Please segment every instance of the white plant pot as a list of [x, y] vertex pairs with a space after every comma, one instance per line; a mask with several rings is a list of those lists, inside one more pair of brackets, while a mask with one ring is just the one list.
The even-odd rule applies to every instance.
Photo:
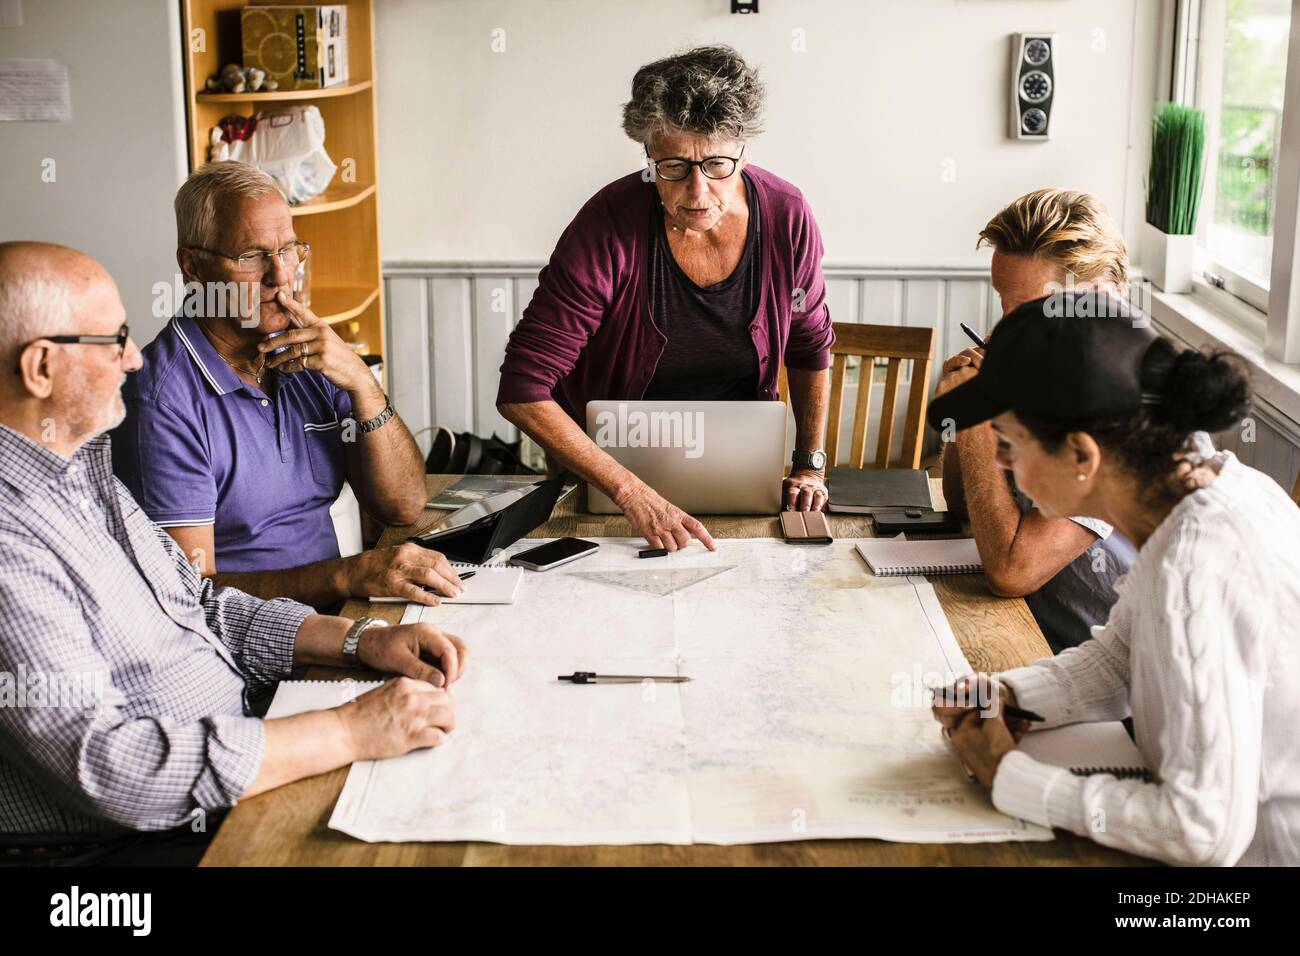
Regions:
[[1178, 294], [1191, 292], [1196, 245], [1196, 235], [1169, 235], [1149, 223], [1143, 222], [1141, 266], [1145, 277], [1164, 292]]

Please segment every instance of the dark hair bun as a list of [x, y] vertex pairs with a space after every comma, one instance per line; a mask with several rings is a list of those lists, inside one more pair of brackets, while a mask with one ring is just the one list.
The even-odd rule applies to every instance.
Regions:
[[1154, 378], [1152, 390], [1165, 396], [1164, 416], [1174, 428], [1186, 433], [1195, 431], [1220, 432], [1240, 422], [1249, 412], [1251, 397], [1249, 376], [1244, 360], [1237, 354], [1226, 350], [1206, 351], [1189, 349], [1179, 352], [1166, 340], [1160, 339], [1151, 347], [1144, 370]]

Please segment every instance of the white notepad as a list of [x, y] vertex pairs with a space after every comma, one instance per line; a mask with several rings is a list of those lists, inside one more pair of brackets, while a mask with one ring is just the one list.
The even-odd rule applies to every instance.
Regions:
[[327, 680], [304, 680], [300, 681], [283, 681], [278, 686], [272, 703], [266, 714], [266, 719], [275, 719], [312, 711], [331, 709], [349, 702], [358, 696], [381, 685], [383, 681]]
[[[514, 604], [525, 569], [500, 565], [483, 566], [454, 563], [451, 565], [459, 574], [466, 571], [475, 571], [474, 577], [463, 581], [464, 591], [460, 596], [452, 598], [439, 595], [440, 603], [449, 605]], [[370, 603], [409, 603], [405, 597], [371, 597]]]
[[857, 550], [876, 576], [976, 573], [982, 571], [982, 564], [974, 538], [911, 541], [891, 539], [870, 539], [856, 543]]
[[1109, 774], [1119, 777], [1149, 780], [1150, 775], [1143, 756], [1131, 739], [1122, 723], [1114, 721], [1075, 724], [1047, 730], [1029, 732], [1021, 740], [1017, 748], [1036, 760], [1069, 770], [1076, 775]]

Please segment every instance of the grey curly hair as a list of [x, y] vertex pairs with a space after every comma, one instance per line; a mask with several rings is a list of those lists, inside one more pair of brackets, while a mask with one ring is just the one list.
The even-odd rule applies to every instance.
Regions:
[[756, 68], [751, 68], [735, 49], [724, 45], [701, 47], [657, 60], [638, 69], [632, 81], [632, 98], [623, 106], [623, 130], [635, 142], [647, 145], [651, 137], [666, 130], [680, 130], [713, 138], [724, 138], [745, 141], [761, 132], [764, 89]]

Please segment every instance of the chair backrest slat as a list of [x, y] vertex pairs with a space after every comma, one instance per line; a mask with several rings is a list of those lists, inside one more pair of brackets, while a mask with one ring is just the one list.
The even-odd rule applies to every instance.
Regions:
[[893, 442], [896, 405], [901, 381], [900, 374], [902, 359], [895, 357], [889, 360], [887, 377], [884, 392], [875, 463], [876, 468], [889, 468], [889, 457]]
[[874, 380], [875, 360], [874, 356], [862, 356], [859, 367], [858, 390], [853, 424], [850, 463], [853, 467], [864, 467], [867, 425], [869, 418], [869, 408]]
[[832, 464], [838, 460], [840, 433], [840, 423], [848, 353], [834, 353], [832, 361], [832, 373], [828, 409], [828, 422], [826, 442], [826, 452], [828, 464]]
[[909, 395], [908, 408], [904, 429], [904, 439], [899, 467], [918, 469], [921, 462], [926, 411], [929, 395], [929, 383], [931, 358], [914, 360], [912, 371], [912, 382]]

